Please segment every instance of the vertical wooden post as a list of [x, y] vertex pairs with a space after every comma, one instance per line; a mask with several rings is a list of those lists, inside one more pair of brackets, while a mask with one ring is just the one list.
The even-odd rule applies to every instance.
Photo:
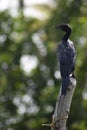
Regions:
[[66, 95], [61, 95], [61, 89], [60, 87], [60, 91], [57, 99], [55, 108], [54, 113], [52, 119], [52, 123], [50, 124], [43, 124], [43, 126], [50, 126], [51, 128], [51, 130], [66, 130], [66, 124], [68, 116], [70, 111], [70, 107], [71, 105], [72, 99], [76, 86], [76, 79], [72, 77], [70, 77], [70, 83], [68, 89], [67, 87], [67, 91]]
[[66, 96], [62, 95], [60, 94], [62, 93], [59, 93], [56, 103], [55, 109], [53, 117], [53, 122], [52, 120], [53, 127], [52, 125], [51, 130], [65, 130], [66, 129], [66, 125], [67, 119], [70, 111], [70, 107], [72, 100], [72, 96], [73, 98], [74, 91], [76, 87], [76, 79], [71, 77], [70, 76], [70, 81], [71, 81], [69, 86], [67, 90]]

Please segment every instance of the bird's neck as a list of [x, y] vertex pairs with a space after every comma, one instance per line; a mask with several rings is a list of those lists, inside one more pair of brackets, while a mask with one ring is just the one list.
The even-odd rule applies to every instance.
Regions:
[[63, 40], [66, 41], [67, 41], [71, 33], [71, 30], [68, 30], [63, 37]]

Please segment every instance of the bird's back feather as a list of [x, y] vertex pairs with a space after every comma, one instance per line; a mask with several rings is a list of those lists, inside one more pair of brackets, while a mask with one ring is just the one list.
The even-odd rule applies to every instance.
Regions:
[[68, 86], [69, 86], [70, 78], [70, 74], [74, 71], [76, 58], [76, 52], [73, 42], [72, 43], [69, 39], [68, 41], [63, 41], [59, 44], [58, 49], [58, 58], [60, 69], [62, 80], [62, 94], [66, 95], [66, 91]]

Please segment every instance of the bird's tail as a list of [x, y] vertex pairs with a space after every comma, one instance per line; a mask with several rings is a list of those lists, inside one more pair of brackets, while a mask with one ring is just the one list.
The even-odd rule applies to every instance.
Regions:
[[68, 75], [67, 77], [63, 77], [62, 80], [62, 95], [66, 95], [67, 88], [69, 85], [70, 81], [70, 77]]

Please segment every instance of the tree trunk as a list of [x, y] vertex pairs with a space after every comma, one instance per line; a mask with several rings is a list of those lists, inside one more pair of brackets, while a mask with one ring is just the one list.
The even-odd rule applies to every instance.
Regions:
[[56, 104], [53, 117], [52, 118], [52, 123], [50, 124], [43, 124], [43, 126], [50, 126], [51, 128], [51, 130], [66, 130], [66, 124], [68, 116], [70, 111], [70, 107], [71, 103], [75, 88], [76, 88], [76, 79], [71, 77], [70, 78], [70, 82], [71, 80], [69, 87], [68, 86], [66, 96], [62, 95], [61, 94], [61, 88], [56, 102]]
[[66, 128], [66, 124], [69, 112], [70, 112], [70, 107], [71, 103], [75, 88], [76, 88], [76, 79], [71, 77], [70, 76], [70, 81], [71, 81], [69, 86], [67, 90], [66, 96], [60, 94], [62, 93], [60, 91], [57, 99], [56, 104], [56, 105], [53, 117], [52, 125], [53, 124], [52, 126], [51, 124], [51, 130], [65, 130]]

